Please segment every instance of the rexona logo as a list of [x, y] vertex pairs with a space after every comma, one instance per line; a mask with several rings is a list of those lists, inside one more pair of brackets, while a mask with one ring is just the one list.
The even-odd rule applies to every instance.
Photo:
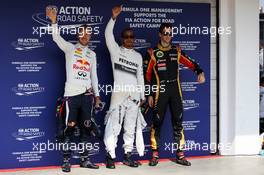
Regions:
[[12, 135], [16, 140], [21, 141], [31, 140], [36, 138], [43, 137], [45, 136], [45, 132], [40, 130], [39, 128], [19, 128], [17, 132], [13, 133]]
[[11, 45], [17, 50], [22, 51], [26, 51], [38, 48], [40, 48], [44, 47], [44, 43], [39, 41], [39, 39], [37, 38], [18, 38], [17, 41], [12, 42]]
[[197, 108], [199, 107], [199, 103], [198, 103], [194, 100], [183, 100], [183, 104], [184, 110], [188, 110], [192, 109]]
[[40, 86], [39, 83], [20, 83], [16, 86], [18, 87], [13, 87], [12, 90], [16, 95], [21, 96], [29, 96], [35, 94], [40, 93], [45, 91], [45, 88]]

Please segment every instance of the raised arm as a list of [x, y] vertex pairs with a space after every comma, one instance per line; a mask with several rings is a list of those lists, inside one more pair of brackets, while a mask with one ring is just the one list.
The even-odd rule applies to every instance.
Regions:
[[65, 52], [66, 52], [71, 49], [73, 45], [69, 42], [65, 41], [60, 35], [60, 33], [58, 29], [58, 26], [56, 22], [57, 22], [57, 11], [55, 9], [48, 7], [46, 9], [46, 16], [51, 20], [52, 24], [52, 33], [53, 41], [57, 44], [59, 48]]
[[116, 41], [115, 40], [113, 32], [114, 27], [116, 19], [121, 12], [122, 10], [122, 6], [117, 6], [112, 9], [112, 16], [108, 23], [106, 27], [105, 34], [106, 44], [108, 48], [110, 53], [113, 54], [114, 54], [119, 47]]

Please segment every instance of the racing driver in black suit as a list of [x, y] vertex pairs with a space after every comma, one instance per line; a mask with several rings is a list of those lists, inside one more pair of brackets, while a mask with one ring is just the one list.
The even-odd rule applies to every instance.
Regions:
[[[149, 166], [155, 166], [158, 164], [159, 156], [160, 132], [168, 104], [169, 106], [171, 115], [171, 119], [173, 128], [174, 145], [177, 146], [176, 157], [176, 163], [187, 166], [190, 166], [191, 164], [185, 157], [182, 148], [183, 143], [184, 145], [184, 139], [182, 122], [183, 120], [183, 112], [182, 95], [179, 77], [179, 65], [182, 64], [186, 66], [193, 71], [199, 76], [197, 80], [200, 84], [205, 82], [205, 78], [203, 70], [199, 66], [199, 65], [183, 52], [179, 46], [174, 46], [171, 44], [172, 36], [172, 25], [168, 23], [162, 23], [159, 29], [159, 34], [160, 40], [157, 46], [153, 48], [148, 49], [147, 55], [144, 60], [144, 66], [145, 82], [151, 89], [155, 89], [155, 92], [151, 91], [148, 97], [148, 102], [149, 106], [153, 108], [153, 112], [151, 134], [151, 141], [152, 157], [149, 162]], [[155, 84], [156, 88], [152, 88]]]

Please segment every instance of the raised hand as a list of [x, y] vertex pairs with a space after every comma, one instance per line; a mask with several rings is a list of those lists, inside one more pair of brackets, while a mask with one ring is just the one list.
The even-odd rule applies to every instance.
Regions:
[[95, 108], [100, 108], [100, 104], [103, 102], [100, 100], [100, 97], [95, 97]]
[[47, 6], [46, 9], [46, 16], [50, 19], [52, 23], [56, 23], [57, 17], [57, 10], [56, 9], [51, 7], [52, 6]]
[[121, 12], [122, 10], [122, 5], [118, 6], [117, 6], [112, 9], [112, 18], [115, 19], [116, 19]]

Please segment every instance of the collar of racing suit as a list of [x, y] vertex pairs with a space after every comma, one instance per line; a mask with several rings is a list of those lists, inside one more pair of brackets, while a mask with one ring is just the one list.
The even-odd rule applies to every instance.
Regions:
[[84, 49], [84, 48], [88, 48], [88, 44], [85, 46], [83, 45], [79, 42], [77, 42], [76, 45], [76, 47]]
[[160, 42], [159, 42], [157, 46], [158, 48], [159, 49], [163, 51], [167, 51], [171, 49], [171, 45], [170, 45], [167, 47], [163, 47]]
[[121, 46], [121, 48], [122, 50], [131, 52], [135, 49], [130, 49], [126, 48], [123, 46]]

